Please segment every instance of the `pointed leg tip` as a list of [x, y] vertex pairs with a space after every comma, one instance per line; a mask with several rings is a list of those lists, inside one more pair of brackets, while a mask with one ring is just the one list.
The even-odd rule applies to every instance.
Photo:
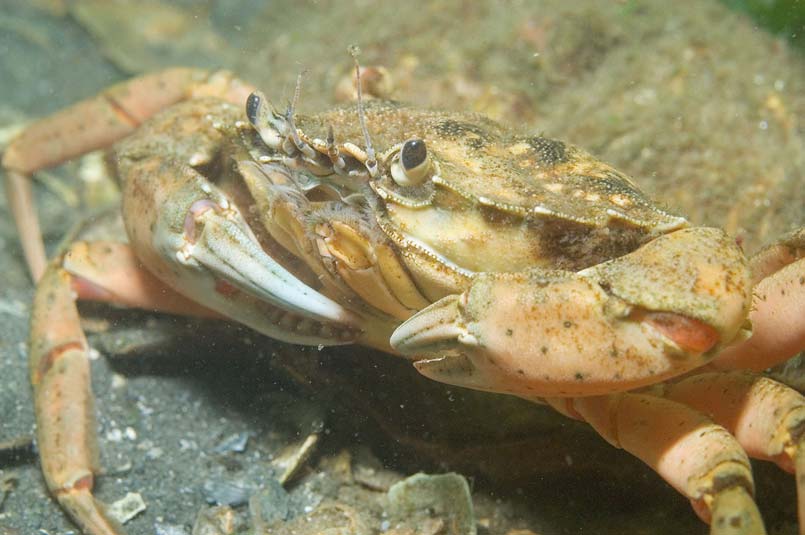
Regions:
[[798, 534], [805, 535], [805, 436], [799, 438], [793, 457], [794, 463], [795, 478], [797, 494], [797, 504], [799, 529]]
[[109, 516], [104, 505], [94, 497], [88, 488], [75, 488], [57, 495], [58, 501], [63, 508], [86, 535], [125, 535], [125, 532], [118, 522]]
[[762, 518], [755, 502], [750, 492], [742, 486], [739, 485], [723, 489], [715, 495], [711, 508], [712, 517], [710, 535], [765, 535], [766, 533]]

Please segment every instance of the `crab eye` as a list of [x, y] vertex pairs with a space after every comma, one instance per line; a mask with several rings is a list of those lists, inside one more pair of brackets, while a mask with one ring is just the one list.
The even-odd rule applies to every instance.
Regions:
[[268, 146], [275, 149], [279, 148], [284, 139], [279, 133], [278, 127], [285, 122], [280, 123], [277, 114], [272, 109], [265, 96], [262, 92], [256, 91], [250, 94], [246, 102], [246, 114], [248, 119]]
[[401, 154], [400, 158], [404, 169], [407, 173], [413, 171], [419, 166], [425, 162], [427, 158], [427, 149], [424, 141], [420, 139], [412, 139], [405, 142], [401, 150]]
[[430, 169], [430, 162], [425, 142], [421, 139], [409, 139], [403, 145], [391, 168], [392, 177], [397, 184], [401, 186], [414, 186], [423, 182], [428, 176]]
[[262, 94], [256, 92], [252, 92], [247, 99], [246, 106], [246, 115], [249, 120], [254, 126], [258, 127], [261, 119], [261, 112], [263, 112], [265, 103]]

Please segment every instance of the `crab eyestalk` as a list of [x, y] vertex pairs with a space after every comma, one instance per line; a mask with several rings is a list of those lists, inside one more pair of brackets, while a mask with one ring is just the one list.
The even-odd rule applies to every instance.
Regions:
[[280, 149], [286, 138], [281, 134], [287, 127], [285, 119], [274, 110], [273, 110], [264, 94], [260, 91], [255, 91], [248, 96], [246, 103], [246, 114], [249, 121], [257, 131], [263, 141], [269, 147], [273, 149]]

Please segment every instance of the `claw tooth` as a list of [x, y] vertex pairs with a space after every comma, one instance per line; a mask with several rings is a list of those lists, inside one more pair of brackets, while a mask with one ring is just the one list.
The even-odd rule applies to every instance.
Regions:
[[461, 296], [457, 295], [450, 295], [429, 306], [410, 318], [395, 330], [390, 339], [391, 346], [404, 353], [432, 352], [442, 348], [455, 346], [455, 341], [467, 345], [477, 345], [477, 341], [473, 335], [467, 332], [463, 322], [460, 308]]
[[414, 362], [414, 365], [418, 372], [427, 377], [442, 383], [455, 384], [466, 384], [468, 379], [472, 377], [475, 372], [476, 368], [468, 357], [462, 354], [456, 355], [445, 355], [431, 359], [425, 359]]
[[213, 210], [208, 210], [200, 216], [204, 224], [200, 235], [191, 250], [190, 256], [228, 282], [283, 309], [296, 312], [308, 318], [353, 325], [358, 322], [351, 312], [303, 283], [264, 252], [243, 222], [235, 221]]

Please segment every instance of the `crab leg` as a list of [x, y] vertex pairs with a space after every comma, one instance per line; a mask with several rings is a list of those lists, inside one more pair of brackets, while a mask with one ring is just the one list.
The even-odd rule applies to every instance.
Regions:
[[94, 242], [73, 242], [64, 255], [62, 265], [71, 276], [71, 284], [82, 300], [101, 301], [145, 310], [207, 318], [219, 318], [220, 315], [177, 293], [166, 286], [143, 267], [130, 247], [125, 243], [93, 241]]
[[34, 393], [38, 441], [42, 469], [48, 488], [83, 532], [93, 535], [117, 535], [123, 532], [106, 514], [103, 505], [92, 496], [94, 476], [98, 469], [96, 431], [87, 342], [81, 329], [73, 295], [70, 275], [55, 261], [45, 272], [38, 286], [33, 307], [29, 348], [30, 372]]
[[568, 416], [588, 422], [600, 435], [613, 445], [626, 450], [646, 463], [681, 493], [690, 499], [694, 509], [701, 518], [711, 524], [711, 535], [725, 533], [755, 535], [765, 533], [761, 517], [752, 497], [754, 486], [749, 461], [740, 444], [722, 427], [715, 424], [701, 413], [681, 403], [645, 394], [624, 393], [614, 395], [572, 399], [556, 398], [547, 400], [553, 407]]
[[[28, 267], [32, 277], [35, 281], [40, 278], [46, 267], [46, 255], [41, 235], [41, 230], [35, 209], [32, 189], [29, 178], [22, 174], [7, 167], [4, 172], [6, 194], [10, 210], [18, 231], [19, 238]], [[5, 160], [2, 165], [5, 167]]]
[[771, 379], [750, 372], [736, 371], [727, 373], [715, 372], [696, 375], [665, 386], [664, 396], [708, 414], [713, 420], [726, 428], [738, 441], [750, 457], [773, 461], [785, 470], [796, 473], [800, 534], [805, 533], [805, 434], [805, 398], [793, 389]]
[[208, 317], [217, 315], [172, 291], [144, 270], [127, 245], [113, 242], [76, 242], [62, 255], [52, 261], [38, 284], [33, 307], [29, 347], [29, 358], [31, 381], [33, 385], [39, 450], [43, 473], [49, 490], [85, 533], [93, 535], [117, 535], [123, 533], [122, 529], [106, 515], [104, 506], [92, 496], [94, 476], [98, 471], [96, 430], [87, 343], [81, 328], [75, 298], [102, 301], [146, 309]]
[[243, 103], [251, 90], [224, 71], [212, 74], [199, 69], [173, 68], [126, 81], [110, 87], [97, 95], [38, 121], [24, 130], [5, 150], [2, 161], [7, 194], [29, 268], [34, 280], [38, 280], [45, 268], [46, 260], [31, 190], [30, 175], [36, 171], [62, 163], [74, 157], [109, 145], [133, 132], [142, 122], [159, 111], [175, 103], [200, 94], [213, 94]]
[[42, 468], [48, 488], [85, 534], [92, 535], [120, 535], [124, 531], [106, 514], [104, 506], [92, 496], [94, 477], [98, 470], [97, 440], [87, 343], [81, 328], [75, 298], [109, 302], [151, 310], [211, 317], [217, 314], [177, 294], [146, 271], [127, 244], [108, 242], [76, 242], [62, 255], [52, 261], [40, 280], [34, 301], [30, 336], [29, 359], [36, 410], [38, 441]]

